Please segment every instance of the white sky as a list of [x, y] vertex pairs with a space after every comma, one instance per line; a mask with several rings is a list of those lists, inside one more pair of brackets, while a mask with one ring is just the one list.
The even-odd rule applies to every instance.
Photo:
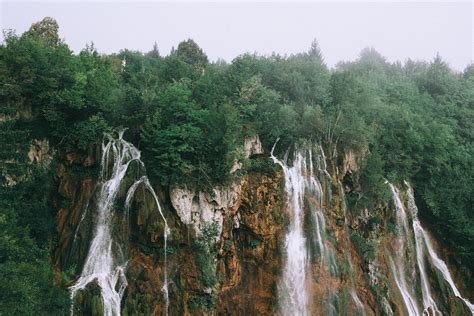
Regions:
[[72, 1], [36, 1], [32, 2], [0, 0], [0, 29], [16, 29], [19, 34], [28, 29], [30, 25], [46, 16], [54, 17], [58, 21], [61, 35], [76, 53], [92, 40], [99, 51], [105, 53], [117, 52], [124, 48], [149, 52], [156, 40], [161, 54], [168, 54], [171, 47], [188, 38], [194, 39], [204, 50], [212, 61], [220, 57], [228, 61], [245, 52], [290, 54], [307, 50], [313, 38], [317, 39], [327, 63], [330, 67], [343, 60], [354, 60], [364, 47], [372, 46], [390, 61], [412, 59], [431, 60], [437, 52], [455, 69], [461, 70], [474, 60], [473, 17], [473, 5], [471, 1], [457, 2], [374, 2], [362, 2], [358, 1], [332, 2], [264, 1], [257, 3], [246, 0], [238, 2], [226, 1], [217, 2], [187, 1], [170, 2], [158, 1], [139, 2], [117, 1], [86, 2]]

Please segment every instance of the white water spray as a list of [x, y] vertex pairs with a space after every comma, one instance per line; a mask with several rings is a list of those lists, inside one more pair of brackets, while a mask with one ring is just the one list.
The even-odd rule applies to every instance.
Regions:
[[[331, 248], [326, 245], [326, 230], [325, 219], [322, 210], [324, 200], [323, 191], [320, 181], [315, 177], [311, 145], [308, 150], [295, 150], [293, 166], [289, 167], [286, 163], [286, 159], [282, 162], [273, 155], [276, 142], [271, 151], [271, 159], [283, 169], [285, 181], [285, 189], [288, 199], [288, 207], [290, 211], [290, 226], [285, 238], [285, 247], [287, 254], [280, 290], [280, 298], [281, 312], [285, 315], [308, 315], [307, 305], [308, 297], [306, 286], [306, 270], [308, 263], [306, 240], [303, 233], [304, 203], [305, 193], [317, 199], [315, 211], [311, 213], [316, 231], [315, 243], [319, 248], [321, 267], [325, 263], [332, 274], [336, 275], [338, 270], [335, 259], [335, 255]], [[318, 168], [321, 174], [329, 175], [326, 169], [325, 159], [320, 156], [318, 162]]]
[[[406, 183], [407, 187], [408, 205], [411, 215], [412, 220], [413, 238], [409, 229], [407, 214], [398, 190], [391, 184], [389, 184], [393, 197], [397, 212], [397, 221], [398, 225], [401, 229], [401, 246], [402, 250], [397, 252], [397, 259], [401, 258], [401, 254], [405, 253], [405, 248], [412, 243], [410, 237], [414, 239], [416, 258], [416, 265], [419, 273], [421, 286], [423, 310], [421, 314], [417, 304], [416, 299], [410, 292], [406, 284], [406, 274], [403, 262], [398, 261], [396, 267], [390, 256], [390, 264], [398, 287], [402, 295], [406, 307], [410, 315], [419, 315], [423, 314], [432, 315], [443, 315], [436, 304], [436, 300], [432, 295], [425, 265], [426, 257], [425, 255], [427, 250], [429, 261], [440, 271], [444, 278], [451, 288], [455, 296], [463, 300], [474, 316], [474, 305], [466, 299], [462, 297], [459, 291], [455, 285], [446, 263], [438, 257], [435, 251], [427, 232], [422, 227], [417, 215], [418, 211], [415, 202], [413, 191], [410, 185]], [[412, 276], [416, 276], [416, 271], [408, 271]]]
[[436, 302], [431, 293], [430, 285], [428, 279], [425, 266], [424, 245], [425, 243], [424, 232], [419, 221], [417, 217], [417, 213], [418, 211], [415, 203], [412, 189], [409, 186], [408, 193], [408, 205], [411, 212], [415, 243], [416, 257], [418, 268], [420, 275], [421, 286], [423, 303], [423, 313], [438, 315], [442, 315], [438, 308]]
[[[99, 193], [96, 208], [96, 218], [91, 245], [80, 276], [76, 283], [70, 287], [72, 304], [70, 314], [74, 314], [74, 299], [78, 291], [85, 289], [87, 285], [96, 282], [100, 289], [105, 316], [120, 316], [121, 299], [128, 284], [125, 275], [127, 261], [124, 255], [124, 246], [117, 240], [121, 239], [114, 232], [113, 226], [114, 212], [114, 205], [121, 184], [131, 163], [136, 161], [142, 168], [143, 164], [140, 160], [140, 152], [131, 144], [122, 139], [124, 131], [120, 131], [117, 139], [112, 139], [102, 148], [103, 152], [101, 163], [101, 175], [102, 181], [99, 188]], [[165, 255], [166, 253], [166, 240], [169, 230], [157, 197], [146, 177], [142, 177], [131, 186], [127, 193], [126, 201], [127, 219], [128, 211], [133, 194], [141, 182], [154, 196], [156, 204], [165, 223]], [[166, 262], [165, 263], [165, 299], [168, 305], [167, 290]], [[108, 178], [109, 162], [112, 157], [113, 161], [111, 174]]]
[[456, 286], [446, 264], [436, 253], [427, 232], [422, 227], [417, 216], [418, 210], [415, 202], [413, 190], [409, 184], [405, 182], [408, 188], [407, 192], [408, 198], [408, 204], [412, 214], [413, 220], [413, 228], [415, 233], [415, 237], [417, 250], [417, 258], [419, 266], [422, 283], [422, 291], [425, 310], [426, 312], [428, 307], [431, 307], [434, 313], [441, 315], [441, 313], [438, 309], [434, 300], [431, 296], [430, 290], [426, 275], [424, 264], [424, 246], [426, 246], [431, 263], [441, 272], [445, 280], [450, 286], [453, 291], [454, 295], [463, 300], [474, 316], [474, 305], [466, 299], [461, 296], [460, 292]]
[[[309, 162], [309, 173], [305, 169], [306, 183], [307, 183], [306, 188], [309, 194], [316, 197], [319, 201], [316, 205], [316, 211], [312, 214], [316, 228], [316, 235], [317, 239], [316, 241], [319, 247], [321, 265], [326, 264], [331, 274], [335, 276], [338, 272], [338, 270], [334, 250], [326, 244], [326, 221], [323, 213], [323, 209], [325, 201], [323, 188], [320, 181], [316, 176], [314, 172], [312, 152], [312, 148], [310, 145], [308, 150]], [[326, 160], [322, 146], [318, 145], [319, 155], [315, 158], [317, 159], [319, 175], [321, 176], [325, 175], [330, 182], [331, 178], [327, 169]], [[330, 191], [330, 186], [326, 186], [326, 190]]]
[[305, 165], [303, 157], [300, 153], [296, 154], [293, 167], [289, 167], [283, 162], [272, 155], [276, 142], [271, 152], [271, 157], [273, 161], [281, 166], [284, 172], [285, 184], [285, 188], [288, 198], [288, 204], [290, 211], [290, 225], [289, 230], [285, 237], [285, 248], [287, 252], [286, 261], [283, 272], [283, 277], [280, 289], [280, 304], [282, 315], [308, 315], [307, 305], [308, 303], [308, 297], [306, 287], [306, 271], [307, 257], [306, 242], [303, 233], [303, 203], [305, 184], [303, 172]]
[[397, 267], [391, 255], [389, 258], [390, 263], [390, 267], [392, 271], [396, 284], [399, 289], [403, 299], [406, 308], [410, 316], [415, 316], [419, 315], [419, 311], [417, 303], [415, 298], [408, 289], [406, 282], [406, 277], [405, 272], [403, 269], [404, 265], [403, 264], [400, 266], [401, 262], [399, 259], [397, 262]]
[[164, 261], [163, 265], [164, 279], [164, 284], [161, 290], [162, 290], [165, 300], [165, 315], [168, 315], [169, 305], [168, 279], [167, 276], [167, 239], [170, 234], [170, 230], [167, 223], [166, 218], [165, 218], [160, 205], [159, 200], [148, 179], [146, 176], [143, 176], [133, 184], [130, 188], [127, 194], [125, 205], [127, 212], [129, 211], [130, 205], [135, 192], [139, 185], [143, 184], [147, 190], [151, 193], [154, 199], [160, 214], [165, 224], [164, 239]]
[[358, 310], [363, 315], [365, 315], [365, 311], [364, 306], [357, 294], [355, 290], [356, 289], [351, 289], [350, 292], [351, 297], [355, 304]]
[[[400, 292], [409, 315], [414, 316], [420, 315], [419, 308], [415, 296], [411, 293], [410, 289], [407, 285], [407, 276], [405, 262], [410, 262], [409, 258], [407, 258], [407, 249], [409, 238], [408, 222], [406, 212], [397, 189], [393, 185], [389, 183], [390, 190], [391, 189], [396, 209], [396, 215], [398, 227], [400, 227], [399, 238], [400, 249], [395, 251], [395, 259], [391, 256], [389, 257], [390, 265], [395, 281]], [[414, 276], [414, 270], [410, 275]]]

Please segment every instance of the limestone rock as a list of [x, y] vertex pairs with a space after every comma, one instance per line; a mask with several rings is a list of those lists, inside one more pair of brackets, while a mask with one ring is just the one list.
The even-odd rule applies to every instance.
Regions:
[[[255, 155], [259, 155], [264, 153], [263, 147], [261, 143], [260, 139], [258, 135], [253, 135], [255, 136], [248, 136], [244, 138], [243, 151], [243, 156], [248, 159], [249, 158]], [[243, 167], [243, 162], [236, 159], [233, 164], [229, 173], [232, 174], [239, 170]]]
[[222, 232], [223, 219], [226, 212], [235, 207], [239, 198], [242, 185], [241, 180], [228, 186], [215, 188], [210, 192], [198, 191], [184, 187], [173, 186], [170, 190], [171, 201], [182, 223], [193, 226], [199, 236], [201, 229], [204, 225], [214, 222], [217, 222], [219, 234]]
[[365, 156], [364, 151], [358, 152], [353, 151], [355, 150], [350, 150], [344, 153], [343, 174], [349, 173], [353, 173], [357, 172], [360, 168], [360, 164], [364, 157]]
[[35, 162], [45, 167], [49, 166], [53, 158], [52, 153], [49, 146], [49, 142], [46, 138], [42, 140], [36, 140], [30, 145], [30, 149], [28, 153], [28, 157], [31, 162]]
[[244, 142], [244, 154], [245, 158], [248, 158], [254, 155], [262, 154], [264, 153], [262, 144], [258, 135], [252, 135], [254, 136], [249, 136], [245, 137]]

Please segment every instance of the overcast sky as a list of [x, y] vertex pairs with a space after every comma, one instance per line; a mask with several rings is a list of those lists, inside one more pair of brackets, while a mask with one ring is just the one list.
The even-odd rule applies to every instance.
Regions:
[[473, 35], [473, 5], [471, 1], [457, 2], [397, 2], [324, 2], [266, 1], [258, 3], [225, 1], [218, 3], [195, 1], [165, 2], [146, 2], [134, 3], [123, 1], [93, 2], [65, 1], [59, 2], [45, 1], [25, 2], [0, 0], [0, 25], [2, 29], [16, 29], [19, 34], [28, 29], [30, 25], [46, 16], [54, 17], [59, 23], [61, 36], [76, 53], [92, 40], [99, 51], [105, 53], [117, 52], [124, 48], [147, 52], [157, 42], [161, 54], [168, 54], [172, 46], [187, 38], [192, 38], [202, 47], [212, 61], [221, 58], [228, 61], [245, 52], [291, 54], [307, 50], [312, 40], [317, 38], [328, 66], [333, 66], [340, 61], [354, 60], [364, 47], [372, 46], [391, 61], [411, 59], [431, 60], [437, 52], [455, 69], [460, 70], [473, 61], [474, 42]]

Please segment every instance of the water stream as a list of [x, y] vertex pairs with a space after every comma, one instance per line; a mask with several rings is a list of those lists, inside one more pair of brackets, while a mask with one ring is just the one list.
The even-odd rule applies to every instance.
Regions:
[[[124, 131], [120, 131], [117, 138], [110, 138], [107, 144], [103, 145], [101, 165], [101, 180], [99, 184], [97, 202], [93, 210], [95, 226], [93, 230], [93, 237], [80, 277], [70, 289], [72, 302], [70, 314], [74, 314], [74, 300], [77, 293], [91, 283], [95, 282], [100, 287], [104, 316], [119, 316], [121, 311], [121, 301], [125, 290], [128, 284], [125, 273], [127, 265], [126, 248], [124, 242], [129, 238], [114, 228], [115, 206], [117, 199], [117, 195], [132, 162], [136, 162], [139, 167], [145, 169], [140, 159], [140, 152], [130, 143], [123, 139]], [[169, 229], [162, 211], [157, 197], [147, 178], [144, 176], [139, 179], [128, 189], [125, 204], [127, 224], [128, 222], [128, 210], [136, 188], [141, 184], [153, 195], [158, 209], [165, 223], [165, 230], [164, 234], [166, 255], [166, 241]], [[166, 256], [164, 269], [165, 273], [164, 292], [165, 300], [168, 307], [168, 297], [166, 267]]]
[[[415, 201], [413, 190], [407, 182], [407, 204], [410, 211], [411, 220], [412, 224], [410, 229], [408, 216], [401, 198], [399, 190], [391, 184], [389, 184], [396, 209], [397, 224], [399, 228], [399, 249], [389, 257], [391, 269], [409, 315], [443, 315], [436, 302], [436, 298], [432, 294], [432, 290], [429, 280], [426, 265], [427, 262], [431, 263], [436, 269], [440, 271], [444, 279], [453, 291], [454, 295], [460, 298], [468, 307], [474, 316], [474, 305], [464, 298], [461, 295], [453, 280], [446, 263], [439, 257], [435, 251], [428, 234], [422, 227], [417, 215], [418, 211]], [[416, 297], [412, 291], [416, 280], [419, 280], [421, 289], [422, 299], [420, 303], [422, 308], [419, 307]], [[410, 280], [411, 284], [407, 287], [407, 280]], [[410, 261], [414, 261], [415, 265], [410, 265]], [[414, 243], [414, 255], [412, 248]], [[411, 260], [414, 256], [416, 260]]]
[[456, 296], [463, 300], [474, 316], [474, 304], [463, 298], [455, 284], [446, 263], [441, 259], [439, 257], [435, 251], [428, 233], [423, 229], [417, 216], [418, 210], [415, 201], [413, 189], [408, 183], [406, 183], [407, 187], [408, 203], [409, 208], [412, 214], [413, 222], [413, 228], [415, 233], [415, 237], [417, 249], [417, 257], [422, 283], [422, 291], [425, 311], [429, 306], [433, 312], [441, 314], [436, 305], [435, 301], [431, 295], [429, 284], [427, 280], [423, 259], [425, 255], [424, 249], [426, 248], [431, 263], [440, 271], [444, 278], [451, 288], [455, 296]]
[[[415, 296], [413, 292], [414, 287], [411, 279], [416, 277], [415, 271], [411, 264], [411, 245], [410, 243], [412, 239], [408, 224], [408, 221], [406, 212], [398, 190], [396, 187], [389, 183], [390, 190], [392, 191], [393, 198], [396, 210], [396, 217], [398, 229], [398, 235], [397, 240], [399, 247], [389, 257], [390, 266], [397, 286], [403, 299], [407, 311], [410, 316], [415, 316], [420, 314], [420, 310]], [[407, 280], [410, 280], [411, 286], [407, 286]]]
[[[285, 187], [287, 198], [287, 206], [290, 213], [290, 223], [285, 239], [286, 260], [283, 270], [283, 275], [279, 290], [280, 296], [280, 308], [283, 315], [309, 315], [308, 311], [307, 274], [307, 269], [309, 262], [307, 245], [303, 227], [305, 198], [312, 204], [310, 208], [315, 231], [314, 236], [314, 243], [318, 249], [321, 268], [327, 268], [334, 277], [338, 272], [334, 251], [326, 244], [326, 226], [323, 212], [324, 198], [322, 186], [315, 173], [311, 146], [307, 146], [302, 149], [298, 148], [295, 151], [292, 166], [288, 166], [286, 158], [282, 161], [275, 157], [273, 153], [276, 143], [271, 152], [271, 159], [282, 167], [284, 173]], [[317, 157], [320, 174], [329, 175], [326, 169], [324, 158]]]
[[307, 256], [306, 241], [303, 232], [303, 209], [305, 185], [304, 173], [305, 163], [304, 159], [301, 153], [297, 152], [292, 167], [287, 166], [285, 162], [278, 160], [273, 154], [273, 148], [271, 154], [273, 161], [281, 166], [284, 172], [285, 188], [288, 200], [288, 206], [290, 213], [290, 225], [287, 233], [285, 237], [286, 261], [283, 270], [283, 275], [279, 290], [280, 296], [280, 308], [283, 315], [308, 315], [308, 296], [306, 286], [306, 278]]

